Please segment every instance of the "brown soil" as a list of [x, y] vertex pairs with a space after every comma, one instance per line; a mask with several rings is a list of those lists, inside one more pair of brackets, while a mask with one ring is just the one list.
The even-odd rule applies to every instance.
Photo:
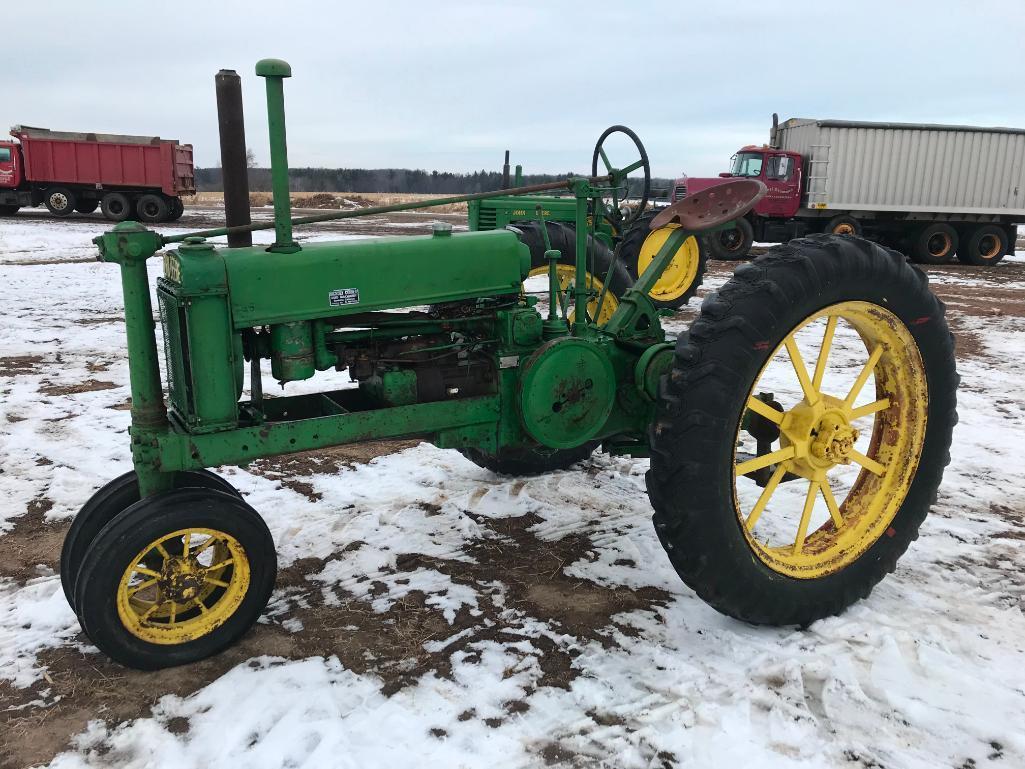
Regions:
[[60, 396], [84, 393], [116, 388], [118, 385], [113, 382], [93, 379], [91, 378], [80, 383], [68, 385], [62, 385], [50, 384], [40, 387], [39, 392], [45, 395], [52, 396]]
[[39, 367], [43, 362], [43, 357], [34, 355], [25, 355], [23, 356], [0, 357], [0, 376], [15, 376], [36, 373]]

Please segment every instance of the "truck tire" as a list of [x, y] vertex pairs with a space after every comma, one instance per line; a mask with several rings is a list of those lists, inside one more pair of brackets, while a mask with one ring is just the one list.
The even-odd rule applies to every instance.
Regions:
[[861, 237], [862, 233], [861, 223], [855, 218], [849, 215], [840, 215], [832, 218], [827, 222], [823, 230], [824, 233], [838, 235], [848, 235], [856, 237]]
[[78, 212], [84, 214], [89, 214], [94, 212], [99, 206], [99, 199], [81, 199], [76, 203], [75, 210]]
[[[646, 478], [657, 533], [677, 573], [703, 600], [722, 613], [752, 624], [803, 625], [839, 612], [868, 595], [910, 545], [936, 499], [956, 421], [956, 374], [953, 343], [940, 301], [929, 290], [927, 277], [899, 254], [864, 240], [819, 234], [778, 246], [737, 269], [732, 279], [702, 306], [701, 316], [678, 338], [672, 370], [662, 379], [657, 414], [649, 430], [653, 457]], [[757, 479], [753, 470], [738, 475], [737, 438], [754, 432], [757, 416], [771, 428], [770, 418], [805, 417], [802, 430], [822, 435], [822, 427], [844, 412], [865, 431], [865, 455], [851, 450], [852, 432], [816, 448], [806, 443], [787, 460], [781, 456], [796, 448], [780, 427], [764, 449], [778, 455], [771, 479]], [[814, 350], [805, 362], [787, 360], [797, 332], [814, 323], [804, 337], [828, 357], [830, 317], [836, 317], [833, 327], [857, 345], [857, 368], [875, 373], [876, 388], [862, 387], [861, 398], [878, 400], [852, 410], [827, 385], [836, 369], [853, 361], [851, 352], [822, 379]], [[758, 396], [769, 361], [788, 372], [790, 412]], [[855, 481], [832, 511], [843, 522], [838, 530], [826, 508], [835, 499], [829, 485], [844, 460], [861, 465]], [[796, 383], [797, 366], [803, 367], [808, 387], [828, 406], [818, 422]], [[797, 483], [798, 493], [772, 496], [778, 486]], [[809, 500], [820, 510], [812, 529]], [[813, 482], [825, 483], [826, 490], [812, 496]], [[820, 450], [828, 458], [811, 471]], [[785, 448], [771, 451], [775, 439]]]
[[[605, 281], [609, 281], [609, 288], [598, 321], [601, 326], [607, 321], [618, 306], [618, 301], [633, 284], [629, 273], [622, 263], [617, 262], [611, 276], [613, 254], [610, 248], [600, 240], [588, 236], [587, 244], [589, 264], [592, 270], [596, 288], [600, 290]], [[563, 286], [574, 279], [576, 231], [574, 227], [557, 222], [547, 221], [549, 239], [552, 248], [560, 251], [561, 255], [557, 267]], [[549, 266], [544, 254], [546, 249], [540, 223], [534, 221], [513, 222], [512, 227], [520, 233], [520, 239], [529, 249], [531, 257], [530, 276], [546, 275]], [[598, 304], [596, 297], [591, 305]]]
[[728, 229], [713, 233], [705, 238], [707, 246], [713, 258], [726, 261], [732, 261], [744, 259], [748, 256], [753, 240], [753, 227], [746, 218], [741, 218], [735, 221], [736, 227], [732, 229]]
[[70, 215], [75, 209], [77, 201], [75, 195], [70, 189], [63, 187], [53, 187], [48, 189], [44, 192], [43, 203], [53, 216], [65, 217]]
[[103, 196], [100, 205], [102, 214], [110, 221], [119, 222], [127, 220], [131, 216], [132, 210], [130, 199], [124, 193], [116, 192], [111, 192]]
[[6, 205], [0, 205], [0, 216], [12, 216], [16, 214], [20, 208], [20, 206], [13, 204]]
[[136, 206], [136, 212], [140, 221], [147, 223], [157, 223], [166, 221], [169, 214], [169, 207], [167, 202], [159, 195], [149, 193], [141, 196], [138, 200]]
[[1000, 262], [1007, 251], [1008, 241], [1007, 234], [1001, 227], [991, 224], [986, 224], [972, 229], [961, 243], [957, 251], [957, 258], [961, 263], [974, 266], [992, 266]]
[[179, 220], [184, 212], [184, 204], [180, 198], [169, 198], [168, 200], [169, 212], [167, 222], [173, 222]]
[[[686, 305], [703, 281], [706, 266], [707, 246], [700, 238], [693, 237], [685, 241], [659, 281], [648, 295], [656, 308], [677, 309]], [[647, 266], [665, 240], [666, 232], [660, 230], [653, 233], [648, 227], [658, 211], [649, 211], [638, 217], [628, 229], [618, 247], [620, 259], [634, 280], [638, 279], [640, 262]], [[678, 225], [669, 225], [672, 229]]]
[[959, 238], [956, 230], [947, 223], [937, 222], [928, 225], [915, 235], [912, 243], [911, 254], [913, 261], [924, 264], [937, 265], [950, 263], [959, 247]]

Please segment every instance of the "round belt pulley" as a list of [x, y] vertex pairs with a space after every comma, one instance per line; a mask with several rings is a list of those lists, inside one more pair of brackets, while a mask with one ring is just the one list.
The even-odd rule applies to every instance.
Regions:
[[524, 428], [533, 439], [544, 445], [555, 448], [570, 448], [580, 445], [595, 436], [607, 420], [614, 404], [616, 389], [615, 374], [610, 360], [600, 347], [583, 339], [566, 337], [550, 341], [536, 350], [523, 365], [519, 393], [519, 405]]

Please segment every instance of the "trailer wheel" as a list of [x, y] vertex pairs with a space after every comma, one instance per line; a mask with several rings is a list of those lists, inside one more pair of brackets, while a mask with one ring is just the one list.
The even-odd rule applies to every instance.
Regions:
[[168, 217], [169, 211], [168, 203], [161, 196], [147, 193], [141, 196], [138, 200], [136, 206], [136, 211], [140, 221], [147, 223], [157, 223], [165, 221]]
[[180, 198], [169, 198], [168, 201], [169, 212], [167, 222], [173, 222], [179, 220], [184, 212], [184, 204]]
[[276, 577], [276, 557], [273, 539], [262, 518], [246, 502], [224, 492], [191, 488], [176, 490], [141, 500], [115, 517], [96, 536], [85, 553], [75, 589], [76, 604], [84, 632], [96, 646], [114, 660], [133, 669], [151, 670], [190, 663], [212, 656], [235, 642], [254, 624], [267, 604]]
[[938, 265], [950, 262], [959, 246], [959, 239], [957, 231], [947, 223], [937, 222], [928, 225], [915, 235], [912, 245], [911, 252], [912, 259], [916, 262], [925, 264]]
[[970, 231], [967, 237], [961, 244], [957, 251], [957, 259], [964, 264], [976, 266], [992, 266], [1000, 262], [1007, 251], [1008, 240], [1006, 232], [996, 225], [988, 224], [977, 227]]
[[[649, 293], [649, 297], [657, 308], [677, 309], [686, 305], [703, 281], [706, 265], [707, 247], [696, 237], [691, 237], [684, 242], [660, 279]], [[652, 232], [648, 226], [658, 211], [649, 211], [637, 218], [627, 231], [619, 245], [619, 258], [635, 280], [647, 268], [665, 241], [671, 230], [679, 225], [671, 225]]]
[[70, 189], [63, 187], [54, 187], [47, 189], [44, 193], [44, 204], [51, 214], [62, 217], [70, 215], [75, 209], [77, 201], [75, 195]]
[[111, 192], [103, 196], [100, 203], [101, 211], [104, 217], [111, 221], [117, 222], [126, 221], [131, 215], [132, 209], [131, 202], [126, 194], [118, 192]]
[[[74, 595], [75, 583], [85, 551], [100, 530], [115, 517], [140, 499], [137, 475], [134, 470], [113, 479], [94, 493], [81, 508], [73, 520], [63, 542], [60, 559], [60, 572], [62, 588], [70, 606], [75, 610]], [[239, 492], [223, 478], [207, 470], [195, 470], [176, 473], [174, 488], [203, 488], [223, 491], [241, 498]]]
[[76, 203], [75, 210], [78, 212], [84, 214], [89, 214], [94, 212], [99, 206], [99, 199], [81, 199]]
[[699, 596], [725, 615], [756, 624], [803, 625], [838, 612], [869, 593], [907, 549], [936, 498], [956, 421], [956, 375], [953, 344], [941, 302], [929, 291], [926, 276], [897, 253], [864, 240], [816, 234], [776, 248], [737, 269], [732, 279], [703, 305], [701, 315], [678, 340], [673, 367], [662, 383], [656, 418], [649, 432], [653, 455], [646, 479], [657, 533], [679, 575]]
[[823, 232], [827, 234], [842, 235], [848, 235], [856, 237], [861, 237], [862, 233], [861, 223], [855, 218], [849, 215], [840, 215], [830, 219], [824, 227]]
[[[613, 253], [603, 242], [588, 236], [587, 242], [588, 266], [588, 283], [596, 294], [588, 304], [589, 315], [593, 315], [597, 307], [598, 296], [605, 282], [609, 280], [609, 288], [601, 308], [597, 321], [600, 326], [606, 323], [618, 307], [620, 298], [633, 284], [628, 271], [620, 262], [612, 272]], [[551, 247], [560, 251], [560, 258], [557, 264], [557, 272], [566, 302], [566, 307], [572, 319], [572, 293], [575, 280], [575, 252], [576, 232], [574, 227], [562, 223], [547, 221], [547, 226]], [[513, 222], [512, 227], [519, 232], [521, 242], [528, 246], [531, 258], [529, 277], [546, 276], [550, 265], [544, 257], [546, 248], [540, 224], [534, 221]]]
[[13, 204], [6, 205], [0, 205], [0, 216], [12, 216], [16, 214], [20, 208], [20, 206]]
[[460, 453], [474, 463], [495, 473], [514, 476], [529, 476], [562, 470], [574, 464], [588, 459], [601, 442], [593, 441], [571, 449], [549, 449], [544, 447], [532, 448], [516, 448], [508, 447], [499, 449], [495, 455], [473, 448], [460, 449]]
[[730, 261], [743, 259], [747, 257], [753, 242], [753, 229], [751, 224], [745, 217], [736, 220], [734, 229], [725, 229], [706, 237], [706, 242], [714, 259]]

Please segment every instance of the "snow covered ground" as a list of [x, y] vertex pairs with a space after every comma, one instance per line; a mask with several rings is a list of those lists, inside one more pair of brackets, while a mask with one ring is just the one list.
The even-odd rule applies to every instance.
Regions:
[[[1025, 385], [1020, 375], [1025, 317], [1013, 311], [959, 317], [977, 332], [979, 343], [960, 357], [960, 418], [940, 499], [908, 554], [868, 599], [805, 630], [754, 628], [716, 614], [680, 583], [654, 536], [643, 479], [647, 461], [599, 456], [567, 471], [532, 479], [498, 477], [451, 452], [411, 442], [370, 461], [329, 454], [305, 463], [267, 462], [222, 471], [266, 518], [277, 544], [281, 576], [267, 616], [247, 640], [215, 661], [153, 675], [126, 671], [106, 661], [85, 639], [63, 597], [55, 567], [61, 528], [95, 489], [127, 468], [128, 387], [116, 267], [95, 263], [89, 240], [102, 223], [50, 221], [28, 216], [0, 221], [0, 549], [25, 567], [0, 572], [0, 761], [68, 767], [482, 767], [587, 766], [628, 767], [1025, 767], [1025, 471]], [[939, 284], [1024, 291], [1021, 253], [994, 271], [943, 271]], [[702, 293], [726, 280], [729, 266], [715, 264]], [[33, 537], [40, 531], [56, 532], [43, 547]]]

